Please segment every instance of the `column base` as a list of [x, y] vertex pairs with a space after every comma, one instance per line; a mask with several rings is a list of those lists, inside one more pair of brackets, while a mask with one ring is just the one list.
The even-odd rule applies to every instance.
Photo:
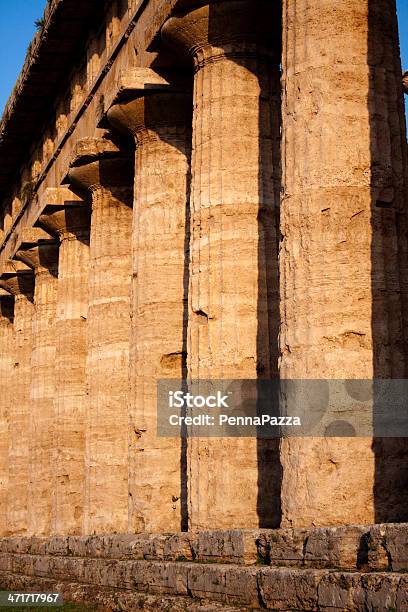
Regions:
[[305, 529], [239, 530], [165, 534], [119, 534], [102, 536], [11, 537], [0, 539], [0, 578], [3, 589], [25, 592], [61, 592], [67, 601], [93, 604], [93, 609], [114, 610], [237, 610], [260, 609], [289, 610], [325, 610], [408, 609], [408, 524], [371, 525]]

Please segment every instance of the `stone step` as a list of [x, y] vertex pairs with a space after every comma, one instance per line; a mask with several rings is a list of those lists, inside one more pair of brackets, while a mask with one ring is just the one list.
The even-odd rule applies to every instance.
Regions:
[[58, 536], [46, 538], [30, 537], [9, 537], [0, 539], [0, 553], [42, 555], [70, 557], [144, 560], [159, 561], [187, 561], [245, 565], [255, 564], [305, 568], [325, 568], [370, 571], [408, 571], [408, 524], [380, 524], [371, 526], [350, 526], [304, 529], [248, 530], [210, 531], [194, 533], [144, 534], [120, 534], [101, 536]]
[[114, 559], [29, 555], [13, 555], [4, 552], [1, 559], [0, 580], [2, 589], [22, 591], [49, 591], [62, 593], [67, 601], [81, 601], [100, 604], [103, 610], [197, 610], [206, 611], [221, 609], [255, 610], [262, 609], [330, 612], [408, 611], [408, 575], [403, 573], [381, 572], [351, 572], [320, 569], [276, 568], [261, 566], [250, 567], [227, 564], [184, 562], [136, 561]]

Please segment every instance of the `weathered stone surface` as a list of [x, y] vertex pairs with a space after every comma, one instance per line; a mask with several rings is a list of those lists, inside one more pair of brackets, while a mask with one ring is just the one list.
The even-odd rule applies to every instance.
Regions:
[[313, 610], [317, 609], [318, 595], [319, 584], [323, 577], [323, 573], [316, 570], [306, 570], [304, 571], [282, 568], [271, 570], [264, 570], [260, 572], [259, 581], [260, 599], [264, 607], [275, 610]]
[[[361, 597], [361, 576], [357, 573], [327, 573], [321, 575], [321, 579], [318, 586], [318, 602], [319, 609], [326, 611], [335, 609], [344, 610], [355, 610], [354, 600], [357, 598], [357, 602]], [[388, 576], [380, 575], [380, 581]]]
[[188, 589], [194, 597], [208, 597], [212, 599], [231, 603], [235, 602], [243, 603], [251, 607], [257, 607], [258, 602], [257, 575], [258, 571], [255, 569], [245, 569], [219, 565], [213, 565], [201, 566], [197, 564], [190, 566], [188, 574]]
[[[256, 563], [260, 559], [259, 550], [259, 541], [264, 535], [258, 531], [246, 530], [237, 530], [228, 531], [213, 531], [199, 532], [193, 545], [194, 557], [201, 561], [222, 562], [252, 564]], [[270, 533], [265, 531], [265, 537]]]
[[[56, 313], [58, 262], [58, 245], [46, 233], [39, 230], [32, 233], [22, 245], [16, 257], [34, 269], [35, 279], [34, 303], [35, 307], [32, 328], [31, 384], [30, 390], [31, 412], [29, 434], [29, 465], [28, 498], [30, 502], [28, 509], [28, 533], [47, 535], [51, 533], [52, 524], [55, 478], [55, 461], [56, 455], [55, 436], [55, 411], [54, 407], [56, 340], [55, 319]], [[38, 244], [32, 242], [37, 238]]]
[[367, 527], [362, 526], [350, 527], [343, 527], [311, 530], [305, 542], [304, 551], [304, 566], [309, 567], [357, 568], [359, 559], [359, 552], [361, 549], [363, 538], [367, 531]]
[[118, 155], [116, 146], [105, 140], [86, 139], [78, 143], [74, 163], [69, 172], [69, 180], [76, 187], [90, 192], [92, 199], [92, 215], [90, 237], [87, 337], [87, 379], [88, 397], [86, 431], [85, 467], [86, 471], [84, 532], [89, 534], [127, 531], [128, 519], [128, 375], [130, 328], [130, 305], [132, 204], [131, 185], [133, 170], [128, 158]]
[[[55, 388], [55, 440], [56, 444], [54, 506], [52, 532], [60, 534], [82, 533], [84, 513], [85, 471], [84, 455], [85, 451], [86, 393], [86, 370], [87, 342], [86, 325], [88, 310], [89, 242], [91, 215], [90, 207], [82, 201], [78, 206], [72, 205], [74, 197], [63, 188], [61, 194], [55, 190], [46, 194], [48, 203], [39, 219], [49, 232], [56, 234], [60, 240], [58, 274], [58, 283], [55, 328], [56, 333]], [[67, 206], [60, 205], [67, 197]]]
[[286, 529], [280, 530], [266, 531], [260, 534], [257, 540], [257, 548], [258, 556], [264, 563], [274, 565], [283, 565], [304, 566], [305, 547], [307, 542], [309, 532], [306, 530], [294, 530]]
[[[92, 586], [82, 600], [93, 602], [97, 599], [95, 593], [105, 592], [107, 610], [116, 609], [118, 593], [127, 594], [128, 602], [137, 597], [160, 596], [157, 609], [176, 609], [186, 603], [184, 598], [188, 598], [191, 603], [204, 599], [212, 606], [218, 604], [247, 609], [298, 610], [306, 611], [325, 610], [343, 610], [349, 612], [365, 612], [369, 610], [405, 610], [407, 598], [407, 582], [404, 574], [373, 572], [341, 572], [330, 569], [317, 569], [246, 567], [231, 564], [152, 561], [109, 557], [93, 557], [94, 549], [88, 548], [86, 557], [71, 557], [62, 544], [81, 539], [72, 536], [63, 538], [41, 539], [48, 551], [54, 553], [27, 554], [27, 538], [6, 538], [15, 552], [19, 547], [20, 553], [0, 552], [0, 576], [4, 587], [12, 588], [16, 585], [24, 585], [29, 589], [36, 589], [41, 584], [57, 585], [66, 598], [76, 600], [68, 586], [69, 581], [74, 583], [79, 591]], [[112, 536], [100, 536], [99, 541], [104, 548], [107, 539]], [[122, 545], [126, 541], [122, 535]], [[31, 538], [32, 544], [37, 539]]]
[[354, 605], [359, 606], [365, 610], [401, 610], [404, 608], [398, 607], [397, 602], [398, 591], [400, 586], [401, 575], [364, 574], [361, 579], [361, 586], [357, 591], [354, 598]]
[[132, 304], [130, 366], [129, 497], [129, 531], [176, 531], [187, 525], [185, 492], [182, 485], [183, 469], [182, 442], [176, 438], [157, 437], [157, 382], [164, 378], [182, 379], [186, 377], [187, 282], [189, 259], [189, 166], [191, 142], [191, 100], [190, 95], [160, 92], [144, 96], [141, 90], [138, 98], [113, 106], [107, 114], [111, 124], [132, 134], [136, 140], [134, 213], [132, 239]]
[[14, 348], [15, 340], [13, 330], [14, 302], [13, 298], [6, 291], [5, 294], [0, 296], [0, 533], [5, 536], [9, 531], [7, 518], [7, 514], [9, 491], [12, 484], [9, 480], [9, 467], [10, 463], [9, 448], [9, 442], [10, 436], [18, 435], [17, 431], [13, 431], [13, 422], [9, 420], [11, 415], [12, 391], [12, 387], [10, 384], [11, 374], [14, 368]]
[[14, 297], [14, 315], [13, 319], [14, 335], [14, 350], [11, 367], [15, 383], [13, 387], [13, 400], [9, 404], [8, 461], [8, 472], [9, 486], [7, 496], [7, 532], [17, 535], [26, 533], [28, 526], [28, 514], [29, 494], [28, 490], [30, 458], [29, 447], [31, 402], [30, 395], [31, 372], [32, 336], [32, 321], [34, 314], [33, 294], [34, 290], [34, 281], [32, 272], [29, 267], [24, 271], [15, 271], [15, 269], [25, 265], [18, 262], [10, 262], [7, 272], [1, 277], [0, 286], [9, 291]]
[[9, 537], [0, 539], [0, 552], [48, 555], [118, 559], [134, 559], [158, 561], [190, 561], [243, 565], [255, 564], [304, 568], [323, 568], [368, 571], [376, 570], [399, 571], [406, 569], [405, 554], [407, 525], [376, 525], [306, 529], [242, 530], [169, 533], [114, 534], [85, 536], [55, 536], [47, 538], [29, 537]]
[[26, 591], [33, 585], [36, 591], [45, 592], [62, 592], [66, 601], [72, 601], [78, 604], [82, 602], [92, 602], [97, 610], [112, 611], [143, 610], [147, 612], [155, 612], [159, 610], [177, 612], [215, 612], [219, 610], [226, 612], [246, 612], [248, 608], [241, 606], [233, 606], [208, 600], [193, 600], [189, 597], [145, 594], [138, 592], [112, 589], [87, 585], [66, 581], [59, 582], [53, 579], [36, 577], [35, 582], [23, 576], [17, 576], [10, 573], [4, 575], [4, 579], [9, 589], [21, 592]]
[[139, 67], [123, 71], [120, 75], [113, 89], [104, 100], [104, 104], [111, 121], [114, 111], [108, 112], [113, 105], [121, 102], [127, 98], [131, 98], [137, 93], [142, 96], [159, 91], [167, 90], [171, 91], [175, 88], [169, 76], [167, 78], [150, 68], [145, 68]]
[[369, 568], [375, 570], [391, 570], [395, 571], [408, 570], [408, 549], [407, 524], [383, 524], [372, 527], [367, 534], [366, 541], [366, 562]]
[[[244, 0], [207, 5], [172, 17], [161, 30], [164, 41], [194, 58], [193, 147], [192, 158], [189, 317], [187, 341], [188, 377], [193, 380], [209, 378], [253, 378], [274, 376], [277, 372], [277, 334], [278, 330], [276, 209], [279, 195], [279, 101], [278, 38], [269, 37], [269, 44], [275, 45], [276, 55], [268, 50], [262, 24], [268, 22], [272, 29], [280, 22], [268, 3], [253, 3]], [[191, 437], [188, 443], [188, 465], [189, 525], [191, 529], [273, 526], [278, 518], [273, 513], [279, 466], [274, 462], [273, 445], [253, 439], [201, 439]], [[258, 487], [254, 484], [253, 475], [258, 471], [260, 475]]]
[[[0, 533], [36, 535], [0, 539], [0, 572], [3, 588], [59, 590], [76, 601], [95, 601], [105, 609], [219, 609], [378, 610], [407, 609], [407, 524], [386, 524], [408, 519], [407, 441], [381, 439], [373, 410], [373, 438], [266, 441], [251, 439], [166, 440], [156, 438], [156, 381], [160, 377], [208, 378], [406, 378], [408, 262], [407, 235], [407, 153], [401, 79], [394, 0], [282, 0], [123, 0], [77, 7], [73, 0], [52, 0], [0, 127], [0, 305], [14, 300], [14, 324], [0, 317]], [[34, 305], [20, 283], [26, 266], [9, 262], [16, 255], [36, 271]], [[92, 199], [90, 253], [81, 229], [90, 224], [85, 200]], [[194, 86], [194, 100], [181, 103], [180, 91]], [[283, 143], [283, 186], [280, 212], [281, 171], [280, 138]], [[104, 132], [108, 121], [128, 133]], [[132, 134], [137, 145], [134, 183]], [[51, 236], [59, 238], [59, 271], [55, 267], [57, 245]], [[280, 55], [282, 3], [284, 50]], [[189, 135], [189, 112], [193, 111], [193, 135]], [[72, 188], [59, 186], [68, 176]], [[66, 73], [60, 93], [61, 69]]]
[[43, 209], [48, 206], [53, 207], [77, 206], [84, 203], [84, 202], [81, 196], [75, 193], [68, 187], [64, 186], [59, 186], [61, 187], [47, 188], [45, 191], [43, 198]]
[[394, 571], [408, 570], [408, 541], [407, 524], [403, 524], [399, 525], [385, 525], [385, 546], [390, 568]]
[[396, 609], [399, 610], [404, 611], [408, 610], [408, 576], [406, 575], [401, 576], [397, 593], [396, 604]]
[[[280, 218], [280, 298], [281, 304], [280, 373], [283, 378], [322, 379], [405, 377], [406, 368], [406, 319], [407, 285], [405, 212], [406, 206], [406, 153], [395, 13], [384, 0], [346, 0], [340, 4], [333, 0], [309, 2], [306, 8], [299, 0], [285, 0], [283, 31], [283, 187]], [[339, 525], [353, 523], [370, 523], [386, 515], [388, 520], [403, 520], [408, 503], [395, 478], [405, 479], [403, 440], [373, 442], [368, 438], [289, 439], [282, 441], [281, 458], [283, 477], [281, 497], [283, 526]]]

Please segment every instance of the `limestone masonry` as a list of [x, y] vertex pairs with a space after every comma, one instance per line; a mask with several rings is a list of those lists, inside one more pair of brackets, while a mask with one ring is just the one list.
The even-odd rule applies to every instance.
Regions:
[[403, 94], [408, 92], [408, 73], [402, 72], [395, 0], [50, 0], [0, 124], [0, 590], [62, 592], [66, 600], [95, 603], [100, 610], [211, 610], [408, 611], [408, 438], [381, 438], [373, 406], [372, 437], [158, 437], [157, 382], [165, 378], [189, 382], [212, 379], [408, 379], [408, 160]]

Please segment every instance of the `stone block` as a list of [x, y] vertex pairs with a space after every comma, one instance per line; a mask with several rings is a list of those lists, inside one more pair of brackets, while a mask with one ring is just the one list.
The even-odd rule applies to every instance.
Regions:
[[46, 537], [42, 537], [32, 536], [30, 539], [30, 554], [37, 555], [43, 555], [47, 554], [47, 548], [48, 538]]
[[181, 561], [188, 560], [194, 560], [195, 554], [194, 552], [198, 537], [196, 533], [179, 533], [171, 535], [165, 542], [163, 549], [163, 555], [165, 560]]
[[6, 552], [0, 552], [0, 571], [1, 573], [6, 572], [8, 572], [12, 570], [12, 558], [10, 554]]
[[258, 557], [264, 562], [274, 566], [278, 566], [282, 565], [289, 566], [302, 566], [303, 562], [305, 541], [308, 533], [307, 530], [297, 529], [278, 529], [264, 532], [260, 534], [257, 541], [258, 553]]
[[362, 538], [367, 531], [367, 528], [362, 526], [348, 526], [344, 527], [335, 527], [310, 530], [305, 544], [304, 557], [304, 567], [321, 567], [345, 569], [357, 569], [358, 565], [358, 561]]
[[207, 597], [214, 600], [233, 603], [238, 601], [252, 607], [258, 607], [258, 597], [257, 576], [258, 570], [255, 568], [239, 568], [226, 565], [212, 565], [190, 564], [188, 574], [188, 589], [192, 596], [203, 598]]
[[69, 554], [68, 537], [54, 536], [56, 537], [51, 537], [47, 539], [46, 546], [46, 554], [51, 555], [62, 555], [64, 556]]
[[371, 570], [378, 571], [388, 569], [390, 565], [389, 561], [389, 557], [386, 546], [386, 530], [385, 525], [375, 525], [369, 529], [363, 540], [362, 549], [361, 561], [360, 565], [362, 570], [366, 567]]
[[355, 609], [354, 601], [356, 597], [360, 592], [361, 584], [361, 576], [359, 573], [333, 572], [328, 573], [324, 573], [318, 587], [318, 602], [319, 610], [329, 611], [336, 610], [346, 611]]
[[266, 568], [260, 570], [258, 579], [259, 583], [259, 596], [265, 608], [276, 610], [316, 610], [318, 598], [318, 588], [324, 574], [321, 570], [303, 570], [284, 568]]
[[397, 594], [396, 601], [396, 609], [399, 612], [408, 612], [408, 575], [404, 575], [400, 577]]
[[197, 538], [193, 545], [193, 549], [195, 558], [200, 561], [215, 561], [223, 563], [254, 564], [258, 559], [258, 551], [257, 542], [260, 532], [256, 530], [216, 530], [212, 531], [205, 531], [197, 533]]
[[73, 556], [85, 557], [87, 549], [87, 542], [89, 538], [86, 536], [68, 536], [68, 544], [69, 554]]
[[20, 574], [25, 575], [32, 576], [34, 572], [34, 559], [31, 555], [19, 554], [14, 555], [9, 555], [9, 561], [10, 571], [16, 574]]
[[[361, 585], [357, 590], [354, 600], [357, 609], [366, 610], [370, 611], [401, 610], [397, 605], [397, 599], [400, 580], [400, 576], [388, 573], [384, 574], [372, 573], [368, 573], [361, 576]], [[361, 598], [358, 596], [361, 589]]]
[[156, 562], [134, 561], [131, 566], [131, 574], [133, 583], [133, 587], [137, 590], [144, 591], [148, 590], [155, 593], [187, 594], [187, 579], [189, 564], [175, 564], [163, 562]]
[[408, 524], [400, 524], [386, 525], [385, 530], [385, 546], [391, 567], [392, 571], [408, 570]]

